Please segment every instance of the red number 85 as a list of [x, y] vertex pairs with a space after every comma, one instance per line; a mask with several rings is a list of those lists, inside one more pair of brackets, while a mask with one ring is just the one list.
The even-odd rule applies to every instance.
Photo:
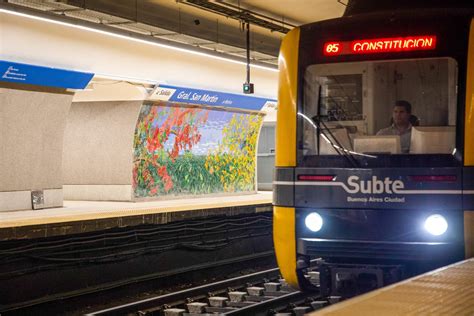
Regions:
[[339, 53], [340, 51], [340, 43], [336, 43], [332, 42], [334, 43], [326, 43], [324, 46], [324, 55], [335, 55]]

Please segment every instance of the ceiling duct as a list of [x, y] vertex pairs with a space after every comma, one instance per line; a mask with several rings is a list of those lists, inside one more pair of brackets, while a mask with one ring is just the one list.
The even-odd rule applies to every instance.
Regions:
[[193, 6], [213, 13], [218, 14], [264, 28], [274, 32], [280, 32], [285, 34], [289, 32], [291, 29], [284, 26], [286, 25], [292, 28], [296, 25], [292, 25], [261, 14], [242, 9], [234, 5], [222, 2], [212, 2], [205, 0], [180, 0], [179, 2]]

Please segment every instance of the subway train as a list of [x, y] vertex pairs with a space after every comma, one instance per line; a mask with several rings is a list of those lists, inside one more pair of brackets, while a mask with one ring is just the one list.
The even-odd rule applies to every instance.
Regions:
[[304, 290], [314, 290], [318, 287], [308, 280], [306, 273], [312, 259], [317, 258], [320, 275], [320, 291], [329, 295], [353, 296], [474, 255], [474, 10], [469, 2], [464, 7], [417, 9], [406, 7], [362, 13], [355, 9], [342, 17], [301, 26], [290, 31], [282, 41], [279, 59], [279, 82], [274, 185], [274, 245], [278, 264], [283, 277], [294, 287]]

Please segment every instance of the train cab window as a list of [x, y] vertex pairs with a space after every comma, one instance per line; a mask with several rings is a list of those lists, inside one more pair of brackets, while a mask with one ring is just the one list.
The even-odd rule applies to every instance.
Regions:
[[372, 160], [382, 159], [387, 160], [387, 156], [452, 155], [456, 146], [457, 62], [451, 58], [419, 59], [359, 62], [309, 65], [304, 75], [304, 101], [299, 113], [299, 157], [318, 157], [331, 156], [333, 161], [339, 156]]

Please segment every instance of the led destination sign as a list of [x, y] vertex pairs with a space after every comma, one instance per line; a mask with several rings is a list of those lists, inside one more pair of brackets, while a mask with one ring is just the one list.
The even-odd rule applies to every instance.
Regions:
[[345, 55], [354, 54], [369, 54], [376, 53], [397, 52], [423, 50], [432, 50], [436, 48], [436, 36], [430, 35], [426, 36], [418, 36], [389, 38], [367, 39], [339, 42], [328, 42], [324, 44], [323, 54], [327, 56]]

